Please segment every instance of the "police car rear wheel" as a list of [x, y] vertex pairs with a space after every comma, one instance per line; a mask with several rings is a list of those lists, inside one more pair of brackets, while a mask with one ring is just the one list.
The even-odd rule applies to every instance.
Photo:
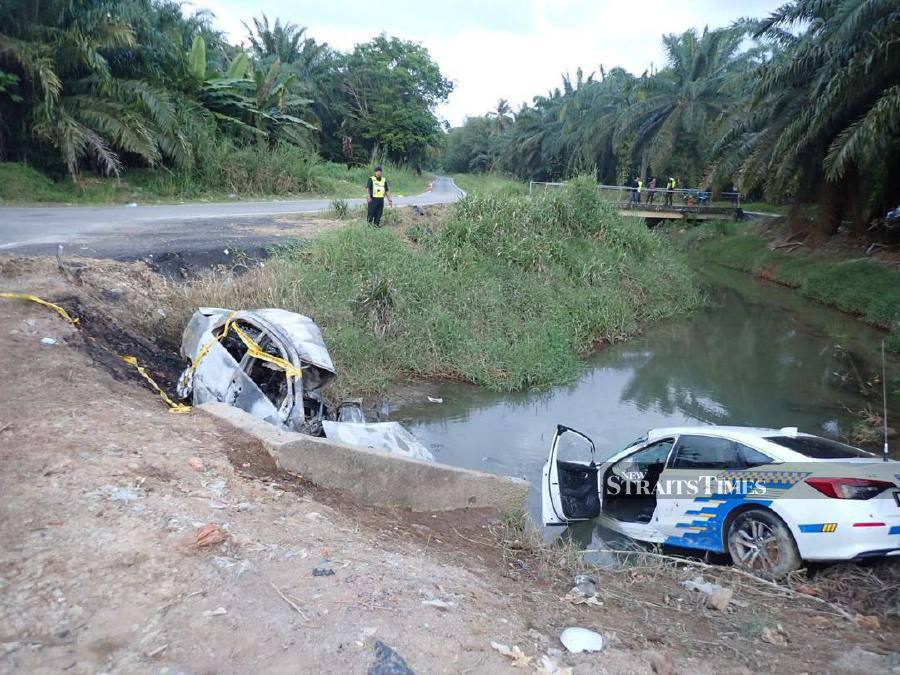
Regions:
[[737, 566], [760, 575], [770, 577], [779, 577], [799, 568], [802, 562], [792, 535], [786, 525], [772, 512], [762, 509], [751, 509], [738, 515], [731, 523], [728, 534], [728, 547], [733, 563]]

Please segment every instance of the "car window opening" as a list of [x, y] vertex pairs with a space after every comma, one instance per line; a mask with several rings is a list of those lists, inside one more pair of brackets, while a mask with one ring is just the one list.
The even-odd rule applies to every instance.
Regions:
[[650, 523], [657, 505], [656, 489], [675, 439], [664, 439], [621, 460], [607, 469], [603, 482], [603, 513], [624, 522]]
[[876, 455], [831, 439], [813, 436], [774, 436], [765, 438], [766, 440], [801, 454], [809, 458], [826, 460], [836, 459], [872, 458]]

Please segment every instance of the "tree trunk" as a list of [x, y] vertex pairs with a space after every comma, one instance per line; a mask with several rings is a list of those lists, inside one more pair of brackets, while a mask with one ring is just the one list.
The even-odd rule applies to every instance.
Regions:
[[[815, 224], [817, 232], [821, 235], [828, 237], [836, 233], [841, 221], [841, 211], [839, 189], [835, 184], [825, 181], [818, 197], [816, 211]], [[795, 203], [791, 210], [789, 217], [792, 229], [800, 219], [799, 205]]]

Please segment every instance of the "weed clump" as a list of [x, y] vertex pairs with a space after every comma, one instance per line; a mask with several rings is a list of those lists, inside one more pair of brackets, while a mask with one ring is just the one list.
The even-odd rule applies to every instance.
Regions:
[[344, 220], [350, 217], [351, 213], [351, 208], [347, 201], [343, 199], [336, 199], [331, 201], [329, 212], [332, 217], [340, 220]]

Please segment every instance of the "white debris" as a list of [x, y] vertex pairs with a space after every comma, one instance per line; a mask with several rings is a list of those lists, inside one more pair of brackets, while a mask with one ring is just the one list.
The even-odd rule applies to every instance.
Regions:
[[572, 675], [573, 671], [572, 667], [562, 667], [558, 665], [556, 661], [552, 659], [549, 655], [543, 655], [541, 658], [540, 663], [536, 672], [539, 675]]
[[560, 634], [560, 640], [565, 647], [570, 653], [593, 652], [598, 652], [602, 650], [604, 645], [603, 637], [599, 634], [593, 631], [579, 627], [568, 627]]
[[40, 340], [41, 344], [48, 345], [55, 345], [59, 342], [57, 340], [51, 337], [45, 337]]
[[531, 661], [533, 657], [526, 656], [524, 652], [516, 645], [511, 648], [507, 645], [491, 641], [491, 647], [500, 654], [511, 659], [513, 667], [529, 667]]
[[702, 593], [707, 596], [707, 604], [711, 607], [720, 611], [724, 611], [732, 601], [733, 594], [733, 590], [729, 588], [725, 588], [717, 584], [705, 581], [703, 577], [698, 575], [692, 579], [682, 582], [682, 586], [690, 591], [696, 591]]

